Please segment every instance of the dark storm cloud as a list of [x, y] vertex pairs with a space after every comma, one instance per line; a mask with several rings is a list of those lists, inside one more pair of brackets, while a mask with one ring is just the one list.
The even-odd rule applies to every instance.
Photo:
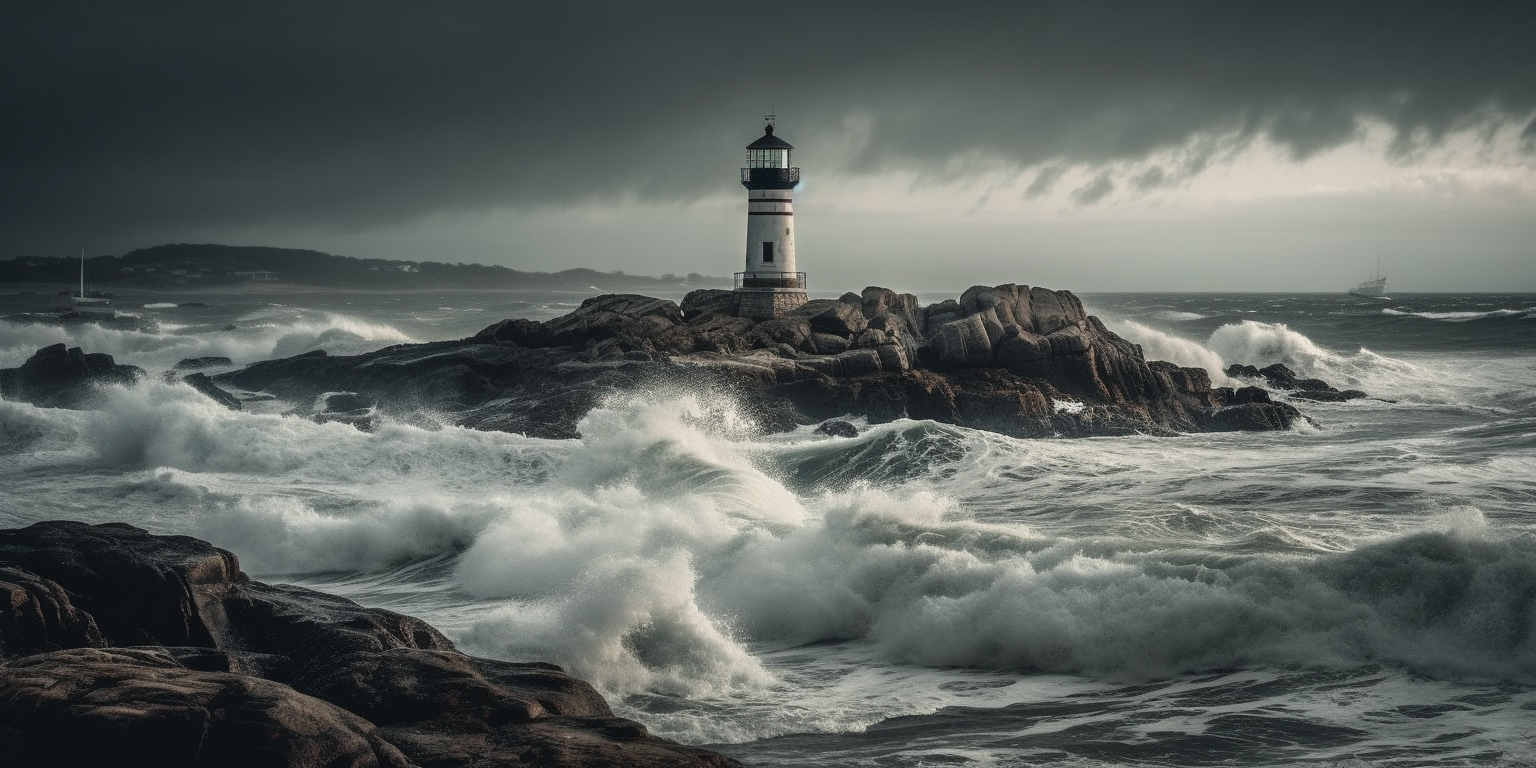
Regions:
[[[1408, 154], [1460, 128], [1507, 120], [1523, 122], [1536, 112], [1536, 57], [1528, 37], [1536, 22], [1533, 3], [892, 3], [618, 3], [388, 2], [48, 3], [7, 1], [0, 8], [0, 94], [7, 108], [0, 135], [0, 257], [52, 246], [73, 230], [173, 233], [177, 227], [289, 225], [362, 228], [501, 206], [558, 206], [595, 200], [688, 200], [730, 188], [741, 151], [772, 104], [808, 175], [906, 169], [932, 174], [961, 157], [989, 157], [1012, 167], [1098, 165], [1181, 152], [1182, 176], [1198, 172], [1217, 154], [1266, 136], [1300, 159], [1356, 138], [1365, 119], [1384, 121], [1395, 131], [1394, 153]], [[860, 125], [872, 128], [866, 143], [848, 144]], [[1055, 182], [1042, 170], [1034, 184]]]

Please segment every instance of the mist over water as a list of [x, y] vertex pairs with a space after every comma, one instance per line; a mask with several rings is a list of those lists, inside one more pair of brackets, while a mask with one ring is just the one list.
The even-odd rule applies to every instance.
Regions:
[[1206, 367], [1221, 385], [1226, 364], [1281, 364], [1373, 398], [1336, 404], [1297, 403], [1310, 420], [1292, 432], [1024, 441], [926, 421], [862, 426], [858, 438], [762, 433], [728, 396], [678, 387], [616, 394], [584, 418], [577, 440], [545, 440], [414, 422], [366, 432], [291, 416], [280, 400], [232, 413], [192, 390], [154, 377], [183, 357], [226, 355], [234, 365], [320, 348], [337, 355], [411, 341], [463, 337], [505, 316], [554, 317], [580, 297], [499, 294], [443, 296], [317, 294], [274, 301], [143, 302], [156, 332], [0, 324], [0, 365], [13, 366], [57, 340], [149, 369], [153, 380], [107, 391], [102, 411], [62, 411], [0, 401], [0, 524], [56, 518], [127, 521], [159, 532], [197, 535], [236, 552], [257, 578], [303, 584], [428, 618], [471, 654], [558, 662], [601, 687], [621, 711], [669, 738], [715, 745], [753, 765], [1111, 764], [1116, 765], [1525, 765], [1536, 759], [1536, 479], [1536, 335], [1529, 330], [1536, 297], [1404, 297], [1383, 303], [1335, 296], [1113, 295], [1084, 297], [1090, 311], [1153, 358]]

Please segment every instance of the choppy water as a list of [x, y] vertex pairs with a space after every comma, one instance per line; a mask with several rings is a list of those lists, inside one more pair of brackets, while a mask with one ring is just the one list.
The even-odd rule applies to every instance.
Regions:
[[[1153, 357], [1212, 368], [1276, 362], [1375, 398], [1339, 404], [1299, 404], [1313, 422], [1286, 433], [1027, 441], [922, 421], [877, 425], [855, 438], [758, 434], [727, 397], [691, 390], [624, 392], [587, 416], [579, 440], [553, 441], [451, 428], [387, 425], [373, 433], [286, 416], [283, 402], [230, 413], [184, 386], [152, 382], [110, 392], [105, 411], [71, 412], [0, 401], [0, 525], [54, 518], [128, 521], [156, 531], [195, 534], [234, 551], [258, 578], [302, 583], [428, 618], [476, 655], [557, 661], [597, 684], [626, 713], [668, 737], [714, 746], [753, 765], [1378, 765], [1536, 765], [1536, 295], [1405, 295], [1377, 301], [1340, 295], [1086, 295], [1088, 308]], [[159, 321], [158, 333], [0, 324], [0, 366], [15, 366], [42, 345], [64, 341], [160, 372], [184, 357], [227, 355], [239, 364], [321, 348], [345, 354], [402, 342], [464, 337], [504, 316], [554, 317], [581, 301], [574, 295], [310, 293], [145, 297], [136, 312]]]

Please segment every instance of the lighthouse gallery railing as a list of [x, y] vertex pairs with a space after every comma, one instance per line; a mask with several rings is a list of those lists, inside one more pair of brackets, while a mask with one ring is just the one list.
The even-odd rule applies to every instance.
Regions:
[[741, 168], [741, 180], [743, 184], [755, 183], [794, 184], [800, 182], [800, 168], [796, 167], [788, 168]]
[[806, 272], [744, 272], [735, 274], [735, 288], [788, 288], [805, 290], [806, 284]]

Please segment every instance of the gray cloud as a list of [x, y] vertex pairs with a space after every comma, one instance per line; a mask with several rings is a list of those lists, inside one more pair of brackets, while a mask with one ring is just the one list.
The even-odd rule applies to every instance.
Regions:
[[1024, 195], [1026, 199], [1033, 199], [1049, 193], [1060, 179], [1068, 170], [1067, 166], [1057, 165], [1050, 165], [1040, 169], [1025, 190]]
[[[731, 189], [741, 149], [761, 129], [756, 118], [774, 104], [808, 177], [905, 169], [938, 173], [958, 158], [980, 156], [1021, 167], [1099, 166], [1183, 150], [1185, 172], [1196, 173], [1214, 158], [1264, 136], [1299, 159], [1355, 139], [1365, 120], [1383, 121], [1395, 132], [1394, 153], [1407, 154], [1460, 128], [1496, 121], [1526, 121], [1536, 110], [1536, 59], [1527, 37], [1536, 24], [1536, 3], [977, 3], [952, 5], [779, 2], [769, 24], [751, 4], [586, 2], [564, 4], [353, 2], [321, 3], [91, 2], [7, 3], [0, 7], [0, 99], [11, 108], [0, 127], [0, 257], [51, 246], [81, 229], [162, 240], [184, 227], [318, 226], [362, 229], [496, 207], [562, 206], [621, 199], [685, 201]], [[848, 146], [850, 123], [873, 126], [868, 141]], [[1054, 183], [1042, 169], [1029, 188]]]
[[1155, 165], [1134, 176], [1130, 179], [1130, 185], [1138, 191], [1149, 191], [1166, 185], [1170, 180], [1161, 165]]
[[1073, 199], [1080, 205], [1091, 205], [1099, 202], [1111, 194], [1116, 188], [1109, 172], [1105, 171], [1101, 173], [1088, 183], [1072, 192]]

